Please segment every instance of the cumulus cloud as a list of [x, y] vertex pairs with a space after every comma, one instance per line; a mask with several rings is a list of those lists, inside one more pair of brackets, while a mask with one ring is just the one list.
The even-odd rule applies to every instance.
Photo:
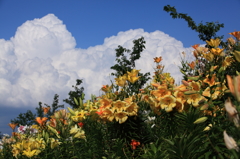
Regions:
[[67, 98], [67, 93], [71, 90], [77, 79], [83, 79], [85, 92], [88, 96], [92, 93], [98, 95], [101, 85], [110, 83], [109, 79], [111, 71], [109, 68], [115, 64], [115, 50], [119, 44], [126, 48], [131, 49], [133, 45], [132, 41], [143, 36], [146, 42], [146, 49], [142, 54], [141, 58], [136, 62], [136, 68], [141, 70], [142, 73], [153, 72], [154, 67], [153, 58], [162, 56], [166, 71], [171, 73], [178, 81], [182, 78], [178, 68], [180, 64], [180, 54], [184, 51], [190, 54], [192, 48], [184, 48], [182, 43], [169, 35], [159, 31], [149, 33], [141, 29], [130, 30], [118, 33], [117, 35], [105, 38], [102, 45], [93, 46], [86, 49], [76, 48], [76, 41], [61, 20], [51, 13], [41, 18], [27, 21], [18, 28], [14, 37], [9, 40], [0, 39], [0, 102], [9, 107], [35, 107], [39, 101], [50, 104], [55, 93], [59, 94], [61, 99]]

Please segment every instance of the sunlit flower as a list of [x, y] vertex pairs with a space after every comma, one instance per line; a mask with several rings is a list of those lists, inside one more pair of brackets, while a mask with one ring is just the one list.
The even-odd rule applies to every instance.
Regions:
[[233, 58], [229, 56], [227, 56], [226, 58], [225, 56], [224, 62], [223, 60], [222, 66], [226, 68], [226, 67], [230, 66], [233, 61]]
[[132, 103], [125, 108], [127, 109], [125, 109], [129, 116], [132, 116], [137, 115], [138, 107], [138, 105], [137, 104], [133, 102], [134, 103]]
[[236, 149], [234, 150], [239, 151], [239, 147], [237, 145], [236, 141], [226, 133], [226, 129], [223, 133], [224, 137], [224, 141], [226, 145], [227, 148], [230, 149]]
[[127, 113], [125, 112], [117, 112], [116, 114], [115, 112], [115, 117], [116, 121], [117, 121], [121, 124], [125, 122], [128, 118]]
[[206, 41], [208, 45], [209, 45], [215, 48], [218, 47], [221, 42], [221, 40], [217, 38], [218, 39], [210, 39], [210, 41]]
[[131, 72], [127, 72], [128, 76], [133, 76], [133, 77], [137, 76], [140, 70], [132, 69]]
[[128, 76], [128, 81], [132, 83], [133, 85], [141, 76], [134, 77], [132, 76]]
[[182, 103], [185, 103], [186, 99], [186, 94], [185, 96], [184, 92], [178, 90], [176, 91], [175, 91], [173, 95], [174, 95], [177, 100]]
[[46, 122], [48, 118], [46, 117], [37, 117], [36, 120], [37, 123], [41, 126], [45, 125]]
[[137, 146], [141, 145], [139, 144], [141, 143], [137, 141], [133, 139], [132, 138], [131, 143], [132, 149], [135, 150]]
[[213, 61], [214, 57], [214, 53], [213, 55], [210, 51], [209, 53], [202, 53], [203, 57], [210, 62]]
[[155, 90], [151, 91], [151, 95], [152, 94], [156, 97], [164, 97], [166, 95], [170, 95], [171, 93], [167, 88], [166, 86], [159, 86], [157, 90]]
[[192, 48], [197, 49], [198, 48], [200, 44], [196, 44], [192, 46]]
[[156, 57], [154, 58], [154, 62], [158, 63], [162, 61], [162, 57], [160, 56], [161, 57]]
[[111, 107], [112, 102], [113, 101], [107, 98], [104, 98], [99, 100], [100, 106], [102, 108], [107, 108]]
[[75, 135], [74, 136], [74, 138], [77, 138], [86, 139], [85, 133], [80, 127], [79, 129], [75, 123], [75, 126], [71, 128], [70, 133], [71, 134]]
[[172, 110], [176, 105], [176, 98], [175, 98], [171, 95], [167, 95], [165, 96], [161, 99], [159, 103], [160, 103], [160, 106], [163, 110], [164, 108], [166, 112], [168, 112], [172, 111]]
[[211, 79], [208, 74], [205, 79], [204, 78], [203, 82], [209, 84], [209, 86], [212, 86], [217, 84], [220, 82], [216, 82], [217, 78], [216, 79], [216, 74], [212, 75]]
[[106, 110], [105, 108], [101, 116], [103, 118], [109, 119], [107, 120], [112, 121], [113, 121], [113, 120], [115, 116], [114, 117], [114, 112], [110, 109], [106, 108]]
[[206, 99], [198, 93], [196, 93], [194, 94], [188, 95], [187, 98], [187, 103], [190, 104], [191, 104], [195, 107], [199, 106], [199, 101], [204, 100], [202, 99]]
[[181, 100], [177, 99], [176, 102], [176, 106], [173, 108], [176, 109], [178, 112], [182, 112], [184, 109], [184, 104]]
[[112, 110], [115, 111], [120, 112], [124, 110], [125, 110], [126, 104], [126, 102], [118, 100], [114, 102], [113, 101], [113, 105], [112, 103], [113, 107]]
[[27, 156], [29, 158], [34, 157], [32, 156], [36, 155], [37, 150], [36, 149], [32, 150], [29, 148], [28, 149], [23, 151], [23, 155]]
[[217, 48], [213, 48], [209, 51], [211, 51], [212, 54], [213, 52], [213, 54], [218, 56], [222, 55], [224, 54], [222, 54], [224, 49]]
[[201, 87], [201, 86], [199, 82], [191, 81], [193, 82], [189, 82], [189, 86], [193, 89], [192, 90], [196, 91], [200, 91]]
[[240, 31], [234, 31], [236, 32], [229, 33], [229, 34], [234, 36], [236, 39], [240, 41]]
[[127, 79], [127, 75], [122, 75], [124, 76], [120, 76], [117, 78], [115, 78], [116, 84], [119, 86], [124, 87], [126, 84]]
[[79, 122], [86, 118], [85, 116], [86, 112], [83, 110], [79, 111], [76, 111], [74, 116], [71, 117], [73, 121], [78, 122]]

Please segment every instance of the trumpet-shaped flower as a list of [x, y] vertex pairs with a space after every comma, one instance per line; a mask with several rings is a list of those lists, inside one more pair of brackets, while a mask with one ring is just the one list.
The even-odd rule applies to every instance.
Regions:
[[73, 121], [78, 122], [79, 122], [86, 118], [85, 116], [86, 112], [83, 110], [79, 111], [76, 111], [75, 114], [76, 115], [71, 117]]
[[32, 150], [29, 148], [28, 149], [23, 151], [23, 155], [28, 156], [26, 157], [30, 158], [36, 155], [37, 154], [37, 150], [36, 149]]
[[166, 86], [159, 86], [157, 90], [155, 90], [151, 91], [151, 95], [152, 94], [156, 97], [164, 97], [166, 95], [170, 95], [171, 93], [167, 88]]
[[161, 108], [166, 110], [166, 112], [168, 112], [172, 111], [172, 110], [176, 105], [176, 98], [171, 95], [167, 95], [165, 96], [161, 99], [159, 103], [160, 103]]
[[196, 91], [200, 91], [201, 87], [200, 83], [198, 82], [193, 81], [189, 83], [189, 85], [192, 89], [192, 90]]
[[209, 51], [211, 51], [212, 54], [213, 52], [213, 54], [218, 56], [222, 55], [224, 54], [222, 54], [224, 49], [217, 48], [213, 48]]
[[10, 123], [8, 124], [12, 129], [13, 131], [15, 128], [18, 124], [19, 123]]
[[187, 97], [187, 103], [190, 104], [191, 104], [195, 107], [199, 106], [199, 103], [200, 101], [205, 99], [203, 96], [197, 93], [189, 95]]
[[125, 108], [127, 109], [125, 109], [129, 116], [132, 116], [137, 115], [138, 107], [138, 105], [137, 104], [133, 102], [134, 103], [132, 103]]
[[212, 86], [220, 83], [215, 81], [217, 80], [216, 75], [216, 74], [212, 75], [211, 79], [208, 74], [205, 79], [204, 78], [203, 82], [209, 84], [209, 86]]
[[102, 114], [101, 117], [101, 118], [105, 118], [110, 121], [113, 121], [114, 117], [115, 117], [113, 111], [111, 109], [107, 108], [105, 109], [104, 109]]
[[214, 53], [213, 55], [210, 51], [209, 53], [202, 53], [203, 57], [210, 62], [212, 62], [214, 58]]
[[44, 126], [45, 125], [48, 118], [46, 117], [38, 117], [37, 116], [36, 121], [40, 126]]
[[121, 111], [125, 110], [126, 106], [126, 102], [118, 100], [114, 102], [113, 101], [113, 105], [112, 103], [113, 106], [112, 110], [117, 112], [121, 112]]
[[217, 38], [218, 39], [210, 39], [210, 41], [206, 41], [208, 45], [209, 45], [215, 48], [218, 47], [221, 42], [221, 40]]
[[234, 31], [236, 32], [229, 33], [229, 34], [234, 36], [239, 42], [240, 40], [240, 31]]
[[127, 113], [125, 112], [117, 112], [116, 114], [115, 112], [115, 117], [116, 121], [117, 121], [121, 124], [125, 122], [128, 118]]
[[159, 63], [162, 61], [162, 57], [161, 56], [159, 57], [152, 58], [154, 59], [154, 62]]
[[120, 76], [117, 78], [115, 78], [116, 84], [119, 86], [124, 87], [126, 84], [127, 79], [127, 75], [122, 75], [124, 76]]

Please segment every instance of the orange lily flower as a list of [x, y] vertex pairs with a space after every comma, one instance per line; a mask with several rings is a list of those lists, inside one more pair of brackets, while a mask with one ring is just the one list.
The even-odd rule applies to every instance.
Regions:
[[46, 122], [48, 118], [46, 117], [36, 117], [36, 119], [37, 123], [41, 126], [45, 125]]
[[135, 141], [137, 140], [132, 139], [131, 142], [132, 149], [134, 149], [135, 150], [137, 146], [141, 145], [140, 144], [140, 142]]
[[200, 44], [196, 44], [191, 47], [195, 49], [198, 48]]
[[240, 31], [234, 31], [236, 32], [229, 33], [229, 34], [234, 36], [237, 40], [240, 40]]
[[154, 59], [154, 62], [158, 63], [162, 61], [162, 57], [161, 56], [159, 57], [152, 58]]
[[194, 69], [195, 67], [195, 62], [193, 61], [190, 63], [187, 64], [189, 65], [191, 69]]
[[13, 131], [15, 128], [18, 124], [19, 123], [10, 123], [8, 124], [12, 129]]

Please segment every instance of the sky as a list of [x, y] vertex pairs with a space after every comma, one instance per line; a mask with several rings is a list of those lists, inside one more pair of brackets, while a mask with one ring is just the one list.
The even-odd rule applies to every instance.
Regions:
[[43, 103], [51, 104], [55, 93], [60, 96], [60, 104], [68, 105], [62, 102], [75, 84], [76, 79], [83, 79], [83, 86], [88, 99], [91, 94], [100, 95], [100, 89], [102, 85], [110, 83], [111, 73], [110, 67], [115, 64], [115, 49], [120, 45], [126, 48], [131, 49], [133, 45], [132, 41], [143, 36], [146, 42], [146, 48], [142, 53], [141, 57], [136, 63], [136, 68], [141, 70], [142, 73], [153, 72], [154, 64], [152, 58], [162, 56], [165, 67], [165, 72], [170, 72], [177, 82], [181, 81], [181, 74], [178, 68], [180, 65], [181, 52], [186, 52], [189, 61], [192, 57], [192, 50], [191, 45], [198, 44], [204, 44], [204, 42], [200, 41], [197, 33], [189, 28], [186, 22], [182, 19], [172, 19], [170, 15], [163, 10], [163, 7], [168, 4], [175, 7], [179, 13], [187, 13], [197, 24], [201, 22], [215, 22], [224, 23], [224, 27], [216, 34], [223, 35], [225, 39], [231, 36], [227, 33], [240, 30], [240, 21], [235, 19], [239, 14], [240, 0], [211, 0], [213, 1], [205, 0], [197, 1], [186, 0], [182, 1], [176, 0], [93, 0], [10, 0], [0, 0], [0, 132], [5, 133], [11, 133], [11, 129], [7, 124], [13, 119], [17, 117], [19, 113], [24, 113], [28, 110], [34, 111], [40, 101]]

